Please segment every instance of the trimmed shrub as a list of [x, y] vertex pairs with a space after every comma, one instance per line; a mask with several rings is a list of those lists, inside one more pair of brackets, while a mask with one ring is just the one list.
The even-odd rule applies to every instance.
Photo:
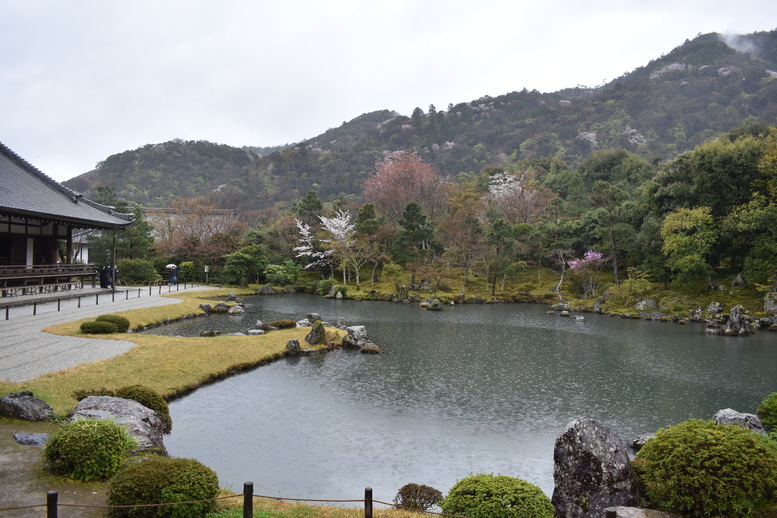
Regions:
[[458, 481], [443, 500], [441, 506], [443, 513], [466, 516], [470, 518], [554, 518], [555, 511], [549, 499], [537, 486], [517, 478], [499, 475], [478, 474], [470, 476]]
[[101, 315], [94, 320], [97, 322], [109, 322], [115, 325], [117, 329], [117, 332], [122, 333], [126, 332], [130, 326], [130, 322], [127, 318], [116, 315]]
[[44, 455], [48, 469], [55, 474], [83, 481], [106, 479], [114, 475], [125, 460], [130, 449], [135, 443], [123, 427], [108, 420], [80, 419], [64, 425], [50, 437], [44, 449]]
[[766, 397], [759, 405], [756, 413], [766, 427], [773, 432], [777, 432], [777, 392], [775, 392]]
[[202, 271], [202, 268], [199, 269], [196, 267], [194, 262], [189, 261], [187, 262], [182, 262], [179, 264], [180, 270], [178, 274], [178, 278], [179, 282], [192, 282], [198, 279], [198, 271]]
[[155, 269], [153, 262], [143, 259], [124, 259], [119, 261], [117, 266], [120, 273], [122, 281], [129, 284], [149, 284], [154, 281], [159, 277]]
[[700, 517], [711, 516], [737, 517], [750, 515], [773, 500], [777, 486], [777, 449], [763, 436], [737, 426], [727, 425], [716, 425], [711, 421], [689, 420], [658, 432], [655, 438], [647, 442], [638, 452], [635, 467], [645, 487], [649, 504], [661, 510]]
[[164, 434], [170, 434], [172, 427], [172, 420], [169, 411], [169, 406], [165, 399], [155, 391], [147, 387], [140, 385], [126, 386], [118, 389], [115, 393], [116, 397], [133, 400], [154, 411], [162, 423]]
[[332, 286], [336, 284], [335, 280], [331, 278], [326, 278], [328, 279], [323, 279], [316, 282], [314, 289], [315, 293], [320, 295], [324, 295], [328, 294]]
[[272, 326], [278, 329], [288, 329], [295, 328], [296, 326], [296, 322], [292, 320], [277, 320], [277, 321], [270, 322]]
[[444, 495], [438, 490], [432, 487], [425, 485], [410, 483], [403, 486], [398, 492], [393, 501], [397, 505], [407, 508], [425, 511], [439, 504]]
[[[215, 498], [219, 493], [218, 479], [216, 473], [196, 460], [166, 457], [154, 457], [141, 461], [128, 463], [110, 480], [106, 503], [113, 506], [136, 505], [208, 500]], [[110, 509], [109, 515], [114, 518], [188, 518], [202, 516], [214, 509], [214, 501], [159, 507], [117, 508]]]
[[106, 334], [117, 333], [118, 329], [116, 325], [111, 322], [103, 321], [89, 321], [81, 324], [80, 329], [82, 333], [87, 334]]

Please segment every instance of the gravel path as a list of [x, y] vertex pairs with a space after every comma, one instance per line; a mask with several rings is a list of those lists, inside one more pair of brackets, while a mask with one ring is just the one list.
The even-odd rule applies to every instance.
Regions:
[[[80, 304], [78, 298], [60, 299], [45, 299], [37, 296], [13, 298], [8, 301], [26, 304], [7, 308], [1, 305], [0, 316], [0, 380], [14, 382], [26, 381], [50, 372], [54, 372], [81, 364], [111, 358], [122, 354], [133, 347], [134, 343], [122, 340], [109, 340], [55, 335], [41, 331], [50, 326], [108, 313], [177, 303], [181, 300], [174, 297], [176, 290], [165, 287], [159, 292], [159, 288], [122, 288], [113, 293], [109, 290], [85, 288], [76, 292], [81, 295]], [[185, 291], [214, 289], [208, 286], [187, 286]], [[183, 291], [185, 286], [179, 285], [178, 290]]]

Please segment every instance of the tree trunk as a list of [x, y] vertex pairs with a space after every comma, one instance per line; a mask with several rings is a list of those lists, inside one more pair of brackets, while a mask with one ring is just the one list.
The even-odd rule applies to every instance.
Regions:
[[376, 274], [378, 263], [380, 261], [375, 260], [377, 261], [374, 261], [372, 271], [370, 283], [370, 287], [374, 287], [374, 283], [376, 282]]
[[614, 284], [619, 285], [618, 265], [617, 260], [617, 245], [615, 237], [614, 228], [614, 221], [610, 218], [610, 227], [611, 249], [612, 258], [613, 266]]

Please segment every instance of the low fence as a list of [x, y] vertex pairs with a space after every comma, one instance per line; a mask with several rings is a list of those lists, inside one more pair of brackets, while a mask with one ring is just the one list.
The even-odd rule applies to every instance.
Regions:
[[109, 292], [98, 292], [64, 296], [37, 300], [33, 298], [22, 301], [17, 299], [4, 303], [0, 303], [0, 307], [4, 308], [4, 319], [9, 321], [11, 308], [14, 308], [15, 312], [21, 308], [30, 307], [30, 314], [34, 316], [38, 314], [38, 308], [43, 305], [56, 304], [57, 312], [61, 311], [63, 301], [69, 301], [76, 300], [78, 309], [82, 306], [82, 299], [86, 299], [83, 303], [92, 304], [90, 299], [94, 297], [94, 305], [99, 305], [101, 301], [105, 302], [109, 297], [111, 302], [116, 302], [118, 293], [118, 299], [139, 298], [147, 292], [148, 296], [165, 293], [171, 293], [179, 291], [182, 285], [184, 290], [198, 286], [193, 283], [189, 284], [185, 283], [174, 284], [166, 284], [150, 285], [146, 287], [125, 287], [116, 289]]
[[[407, 508], [391, 503], [374, 500], [372, 488], [365, 488], [363, 499], [355, 500], [328, 500], [302, 499], [255, 495], [252, 482], [245, 482], [242, 494], [208, 500], [204, 500], [158, 504], [116, 506], [98, 505], [62, 504], [58, 503], [58, 493], [54, 491], [49, 491], [46, 496], [46, 503], [42, 504], [7, 508], [0, 508], [0, 513], [14, 511], [38, 508], [46, 508], [46, 518], [57, 518], [59, 507], [104, 509], [117, 508], [164, 507], [168, 506], [192, 504], [242, 498], [242, 518], [253, 518], [253, 504], [254, 498], [260, 498], [281, 501], [287, 501], [321, 503], [363, 503], [364, 513], [364, 518], [373, 518], [373, 510], [375, 504], [385, 505], [389, 508], [412, 511], [423, 514], [456, 518], [467, 518], [463, 516]], [[605, 509], [604, 518], [617, 518], [617, 512], [613, 509]]]
[[[0, 513], [39, 508], [45, 508], [47, 518], [57, 518], [59, 507], [105, 509], [118, 508], [161, 507], [219, 501], [222, 500], [242, 498], [243, 518], [253, 518], [253, 498], [262, 498], [281, 501], [314, 502], [321, 503], [363, 503], [365, 518], [373, 518], [373, 512], [374, 504], [379, 504], [399, 509], [408, 509], [394, 504], [373, 500], [372, 488], [365, 488], [363, 499], [355, 500], [320, 500], [287, 498], [258, 495], [254, 494], [252, 482], [245, 482], [242, 494], [208, 500], [126, 506], [89, 505], [69, 504], [58, 503], [58, 493], [54, 491], [47, 492], [45, 504], [34, 505], [5, 508], [0, 508]], [[451, 516], [455, 515], [444, 515], [427, 511], [412, 510], [432, 515]]]

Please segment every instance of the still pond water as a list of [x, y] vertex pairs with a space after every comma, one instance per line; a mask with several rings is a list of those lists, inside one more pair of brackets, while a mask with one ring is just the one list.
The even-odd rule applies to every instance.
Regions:
[[390, 502], [400, 487], [409, 482], [430, 485], [446, 493], [458, 479], [477, 472], [517, 476], [553, 494], [553, 442], [574, 418], [584, 416], [608, 423], [626, 442], [638, 435], [691, 418], [708, 419], [722, 407], [751, 413], [765, 396], [777, 390], [777, 334], [764, 332], [744, 339], [705, 335], [703, 325], [680, 325], [587, 315], [584, 322], [547, 314], [545, 305], [461, 305], [438, 312], [383, 302], [335, 301], [309, 295], [253, 297], [246, 317], [210, 317], [164, 327], [154, 332], [175, 335], [192, 335], [208, 329], [244, 333], [257, 320], [300, 319], [311, 311], [332, 322], [342, 317], [349, 325], [364, 324], [372, 340], [383, 348], [382, 356], [339, 351], [324, 355], [283, 360], [216, 383], [170, 404], [174, 432], [164, 441], [171, 455], [198, 459], [218, 473], [221, 485], [241, 493], [243, 482], [253, 481], [256, 494], [311, 499], [360, 499], [365, 487], [373, 487], [375, 499]]

